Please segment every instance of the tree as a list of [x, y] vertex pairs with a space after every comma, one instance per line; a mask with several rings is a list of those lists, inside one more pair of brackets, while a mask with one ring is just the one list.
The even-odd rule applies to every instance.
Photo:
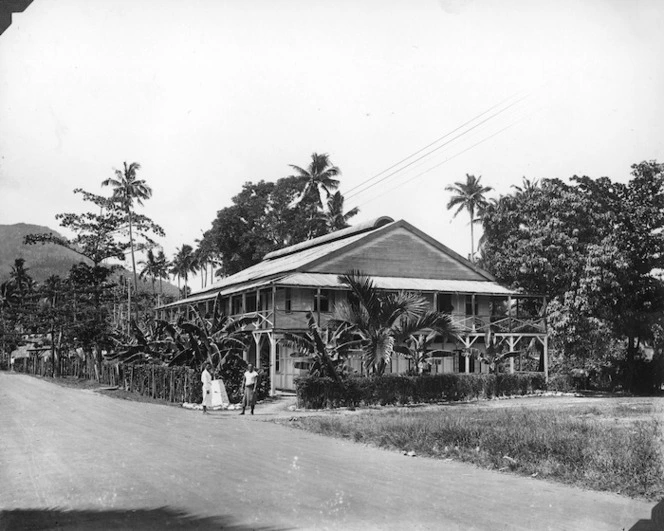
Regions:
[[457, 209], [454, 213], [455, 218], [462, 210], [466, 210], [469, 214], [470, 218], [471, 242], [471, 252], [470, 257], [471, 261], [475, 261], [474, 238], [474, 224], [478, 221], [475, 214], [482, 215], [487, 205], [485, 194], [491, 191], [491, 187], [480, 185], [481, 176], [476, 178], [474, 175], [466, 174], [466, 182], [455, 182], [453, 186], [447, 186], [446, 190], [454, 194], [449, 201], [447, 205], [448, 210], [457, 207]]
[[132, 268], [134, 279], [134, 290], [138, 294], [138, 281], [135, 257], [135, 248], [133, 230], [133, 209], [134, 201], [142, 206], [144, 200], [149, 199], [152, 195], [152, 189], [147, 185], [146, 181], [137, 178], [136, 173], [140, 168], [140, 164], [135, 162], [128, 165], [125, 161], [123, 170], [114, 170], [116, 178], [109, 178], [101, 182], [103, 186], [113, 186], [113, 197], [118, 203], [127, 216], [129, 231], [130, 249], [132, 261]]
[[171, 273], [178, 277], [178, 289], [180, 285], [180, 278], [184, 279], [184, 289], [185, 295], [188, 291], [188, 285], [187, 285], [189, 274], [198, 270], [198, 265], [196, 261], [196, 257], [193, 251], [193, 247], [187, 244], [183, 244], [177, 251], [173, 259], [172, 264]]
[[313, 363], [309, 370], [310, 375], [333, 378], [338, 383], [341, 379], [347, 357], [348, 350], [359, 345], [359, 341], [352, 338], [350, 326], [344, 322], [335, 327], [328, 326], [324, 331], [320, 329], [312, 313], [308, 311], [307, 318], [308, 333], [291, 333], [285, 334], [281, 342], [285, 345], [295, 349], [302, 355], [310, 357]]
[[[394, 350], [408, 359], [412, 361], [418, 372], [422, 372], [424, 364], [430, 364], [433, 357], [452, 357], [455, 353], [430, 347], [442, 336], [444, 344], [446, 338], [456, 338], [459, 331], [452, 321], [450, 316], [444, 313], [429, 311], [420, 316], [403, 320], [396, 330], [396, 342]], [[426, 330], [430, 330], [427, 334]]]
[[147, 252], [145, 261], [139, 262], [139, 265], [144, 265], [139, 274], [139, 278], [143, 279], [147, 277], [149, 278], [151, 282], [153, 295], [156, 295], [155, 284], [160, 272], [160, 266], [151, 248]]
[[344, 196], [338, 191], [327, 198], [327, 208], [323, 215], [328, 231], [332, 232], [350, 227], [348, 221], [359, 213], [359, 208], [355, 207], [344, 213]]
[[35, 283], [31, 276], [28, 273], [29, 268], [25, 268], [25, 260], [22, 258], [16, 258], [12, 267], [10, 274], [10, 281], [18, 294], [22, 301], [26, 295], [34, 290]]
[[322, 209], [325, 202], [330, 196], [332, 191], [338, 189], [339, 181], [336, 177], [340, 176], [341, 172], [338, 167], [332, 165], [327, 154], [312, 153], [311, 162], [305, 169], [295, 165], [289, 165], [296, 172], [294, 176], [302, 187], [300, 195], [292, 202], [291, 206], [300, 208], [307, 212], [309, 220], [309, 227], [307, 239], [314, 237], [318, 229], [316, 221], [321, 218], [318, 214]]
[[481, 265], [511, 287], [544, 294], [550, 298], [547, 317], [550, 327], [553, 351], [559, 353], [563, 362], [584, 367], [606, 358], [606, 353], [612, 353], [615, 368], [620, 362], [620, 350], [630, 371], [643, 345], [652, 341], [654, 326], [664, 308], [664, 282], [654, 273], [664, 268], [664, 165], [651, 161], [633, 165], [632, 178], [627, 184], [617, 183], [606, 177], [596, 179], [574, 176], [569, 185], [557, 179], [546, 179], [526, 193], [522, 189], [503, 197], [487, 208], [484, 217], [485, 245]]
[[348, 300], [336, 304], [333, 322], [334, 326], [348, 325], [359, 338], [366, 368], [378, 375], [382, 375], [400, 339], [438, 325], [446, 327], [443, 323], [445, 318], [427, 310], [428, 302], [418, 294], [405, 292], [389, 293], [377, 289], [372, 279], [358, 271], [352, 271], [339, 277], [340, 281], [347, 285], [350, 289]]
[[163, 297], [163, 290], [162, 279], [169, 279], [169, 268], [172, 266], [165, 256], [163, 250], [160, 250], [156, 257], [155, 262], [156, 262], [154, 271], [156, 276], [159, 280], [160, 289], [160, 293]]

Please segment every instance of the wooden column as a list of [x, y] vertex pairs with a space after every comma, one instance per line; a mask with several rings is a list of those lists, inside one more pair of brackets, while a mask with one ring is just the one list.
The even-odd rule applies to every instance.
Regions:
[[[509, 336], [508, 341], [510, 352], [514, 352], [514, 340], [513, 336]], [[510, 372], [512, 375], [515, 371], [514, 366], [514, 357], [510, 357]]]
[[316, 294], [316, 298], [317, 318], [317, 323], [319, 327], [320, 325], [320, 316], [321, 310], [320, 305], [321, 307], [321, 301], [320, 297], [321, 293], [321, 289], [317, 287]]
[[545, 335], [543, 341], [543, 358], [545, 381], [548, 382], [548, 337], [549, 336]]
[[252, 334], [254, 341], [255, 345], [256, 359], [255, 369], [260, 369], [261, 365], [259, 364], [261, 363], [260, 358], [260, 352], [261, 334], [257, 333], [253, 333], [255, 334]]
[[274, 336], [274, 332], [269, 332], [268, 336], [270, 343], [270, 396], [274, 396], [276, 392], [276, 341]]

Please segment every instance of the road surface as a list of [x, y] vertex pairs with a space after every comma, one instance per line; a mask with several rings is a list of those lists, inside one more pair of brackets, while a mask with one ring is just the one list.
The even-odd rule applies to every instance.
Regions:
[[320, 529], [569, 530], [605, 530], [638, 529], [648, 521], [653, 504], [604, 493], [592, 492], [544, 481], [483, 470], [465, 464], [405, 456], [397, 453], [332, 439], [267, 422], [270, 414], [258, 406], [254, 417], [227, 411], [208, 414], [176, 407], [115, 399], [89, 390], [66, 388], [30, 376], [0, 372], [0, 529]]

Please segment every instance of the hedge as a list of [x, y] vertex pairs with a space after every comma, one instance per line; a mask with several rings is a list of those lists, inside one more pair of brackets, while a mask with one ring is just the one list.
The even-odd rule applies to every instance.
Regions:
[[359, 406], [437, 402], [442, 401], [456, 401], [503, 396], [524, 395], [547, 389], [544, 374], [537, 372], [507, 374], [446, 374], [409, 376], [403, 375], [389, 375], [378, 377], [351, 377], [338, 382], [326, 377], [305, 376], [295, 379], [298, 407], [310, 409], [332, 408], [344, 406], [354, 407]]

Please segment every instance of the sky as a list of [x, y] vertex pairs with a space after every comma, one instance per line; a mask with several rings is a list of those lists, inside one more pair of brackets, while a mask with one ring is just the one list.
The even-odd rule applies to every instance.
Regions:
[[664, 3], [659, 0], [501, 0], [187, 0], [104, 0], [35, 0], [0, 37], [0, 224], [33, 223], [57, 229], [56, 213], [83, 211], [85, 204], [72, 192], [75, 187], [102, 194], [101, 182], [125, 161], [141, 163], [139, 175], [153, 188], [153, 196], [140, 210], [166, 229], [160, 243], [169, 257], [184, 243], [193, 244], [246, 181], [275, 180], [293, 174], [288, 164], [307, 165], [313, 152], [326, 153], [342, 172], [340, 188], [348, 208], [359, 206], [358, 222], [384, 215], [404, 219], [465, 256], [470, 250], [468, 217], [445, 209], [451, 195], [444, 188], [474, 173], [499, 196], [527, 179], [566, 178], [576, 174], [627, 181], [632, 163], [664, 158], [664, 31]]

